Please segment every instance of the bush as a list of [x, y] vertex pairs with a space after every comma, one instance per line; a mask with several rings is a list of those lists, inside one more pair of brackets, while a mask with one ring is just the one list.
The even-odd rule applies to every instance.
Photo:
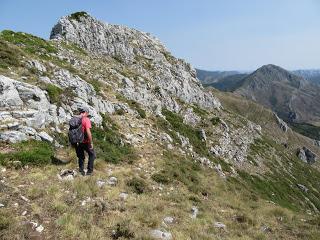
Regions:
[[13, 145], [13, 146], [16, 151], [8, 153], [0, 153], [0, 164], [6, 165], [13, 161], [20, 161], [22, 165], [28, 165], [26, 164], [39, 166], [51, 163], [51, 160], [54, 154], [53, 148], [52, 147], [49, 143], [32, 140], [30, 141], [26, 141]]
[[135, 236], [134, 232], [130, 229], [130, 222], [128, 221], [122, 221], [124, 222], [117, 223], [116, 228], [112, 236], [113, 239], [117, 239], [121, 238], [121, 239], [125, 238], [130, 239], [134, 238]]
[[210, 119], [210, 122], [214, 125], [216, 125], [220, 123], [220, 118], [218, 117], [214, 117]]
[[60, 88], [52, 84], [48, 84], [45, 89], [47, 92], [49, 96], [50, 102], [52, 103], [56, 103], [60, 102], [61, 98], [61, 94], [63, 93], [63, 90]]
[[103, 120], [102, 127], [93, 126], [92, 131], [92, 135], [95, 142], [96, 149], [97, 155], [103, 159], [108, 162], [114, 163], [118, 163], [124, 161], [128, 161], [126, 162], [131, 163], [136, 157], [132, 148], [129, 144], [123, 143], [117, 127], [108, 116], [103, 115]]
[[86, 17], [89, 16], [88, 13], [87, 13], [83, 11], [79, 12], [76, 12], [70, 15], [69, 18], [69, 19], [73, 19], [79, 21], [80, 21], [81, 16], [82, 17]]
[[140, 178], [135, 177], [131, 179], [127, 182], [127, 186], [129, 186], [133, 191], [134, 192], [138, 194], [141, 194], [147, 191], [148, 189], [146, 182], [144, 180]]

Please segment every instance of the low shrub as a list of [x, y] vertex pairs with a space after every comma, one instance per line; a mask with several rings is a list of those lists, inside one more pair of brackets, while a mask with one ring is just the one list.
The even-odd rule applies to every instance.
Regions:
[[116, 228], [113, 233], [112, 236], [113, 239], [133, 239], [135, 236], [134, 232], [130, 229], [130, 222], [128, 221], [124, 221], [117, 223]]
[[134, 177], [129, 180], [128, 179], [127, 186], [129, 186], [132, 190], [132, 191], [138, 194], [140, 194], [145, 193], [148, 189], [146, 182], [141, 178]]
[[4, 165], [8, 165], [14, 161], [20, 161], [22, 165], [36, 165], [38, 166], [47, 164], [51, 163], [51, 160], [54, 154], [53, 148], [49, 143], [40, 141], [30, 140], [31, 141], [26, 141], [13, 145], [13, 146], [16, 151], [7, 153], [0, 153], [0, 164]]
[[61, 94], [63, 93], [63, 89], [60, 88], [52, 84], [47, 84], [47, 85], [45, 89], [47, 92], [49, 96], [50, 102], [52, 103], [56, 103], [60, 102], [61, 98]]
[[102, 127], [93, 126], [92, 131], [92, 135], [95, 140], [95, 147], [97, 155], [103, 159], [108, 162], [115, 163], [115, 164], [121, 162], [125, 161], [129, 163], [132, 163], [136, 157], [136, 156], [131, 145], [124, 143], [116, 125], [113, 122], [110, 117], [103, 115], [103, 120]]

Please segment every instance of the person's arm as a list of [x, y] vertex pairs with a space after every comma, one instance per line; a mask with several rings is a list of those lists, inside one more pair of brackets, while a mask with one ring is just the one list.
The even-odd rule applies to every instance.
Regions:
[[89, 142], [87, 143], [90, 145], [90, 149], [94, 148], [93, 147], [92, 136], [90, 128], [86, 128], [86, 132], [88, 139]]

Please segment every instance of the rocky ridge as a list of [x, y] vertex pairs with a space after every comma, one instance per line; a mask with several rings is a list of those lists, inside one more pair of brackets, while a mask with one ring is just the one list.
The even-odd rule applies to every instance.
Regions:
[[[23, 55], [17, 57], [18, 64], [0, 68], [1, 130], [0, 162], [8, 168], [1, 168], [0, 197], [0, 208], [8, 215], [10, 211], [26, 225], [31, 226], [24, 236], [65, 238], [119, 239], [124, 238], [185, 239], [196, 234], [201, 239], [223, 236], [237, 238], [239, 233], [232, 227], [238, 224], [246, 224], [258, 218], [259, 222], [249, 223], [247, 232], [253, 239], [269, 233], [274, 237], [290, 235], [280, 229], [288, 223], [272, 219], [277, 214], [290, 218], [284, 209], [306, 211], [312, 217], [318, 213], [318, 164], [315, 154], [319, 154], [319, 148], [311, 140], [294, 133], [275, 115], [242, 99], [229, 99], [226, 95], [202, 88], [191, 66], [183, 61], [173, 57], [158, 40], [148, 34], [126, 27], [102, 23], [85, 13], [77, 13], [61, 18], [51, 32], [51, 41], [40, 40], [30, 35], [5, 31], [0, 34], [0, 45]], [[95, 125], [93, 129], [98, 156], [95, 175], [89, 179], [81, 178], [77, 172], [72, 149], [67, 148], [62, 136], [67, 132], [67, 121], [81, 104], [89, 107]], [[28, 151], [34, 152], [27, 139], [43, 140], [50, 143], [46, 151], [62, 152], [70, 162], [65, 166], [50, 165], [37, 167], [22, 156], [21, 161], [11, 161]], [[82, 224], [93, 227], [88, 231], [74, 228]], [[21, 229], [16, 225], [12, 231], [18, 236]], [[260, 213], [270, 210], [272, 218]], [[266, 216], [267, 224], [261, 220], [257, 216]], [[302, 225], [299, 221], [293, 218], [293, 224]], [[311, 223], [310, 233], [317, 232]], [[310, 171], [307, 177], [300, 171]], [[50, 160], [49, 154], [40, 157]], [[38, 51], [28, 51], [34, 46]], [[241, 108], [242, 101], [248, 109]], [[223, 103], [223, 108], [218, 99], [217, 94]], [[122, 219], [131, 220], [132, 225]], [[252, 210], [254, 218], [249, 215]], [[36, 145], [36, 149], [44, 146]]]

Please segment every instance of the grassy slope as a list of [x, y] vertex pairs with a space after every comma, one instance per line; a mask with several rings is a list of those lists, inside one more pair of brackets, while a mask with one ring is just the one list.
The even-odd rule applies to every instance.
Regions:
[[[262, 125], [265, 134], [272, 130], [270, 137], [252, 144], [250, 156], [257, 161], [263, 159], [269, 172], [262, 177], [252, 176], [242, 170], [239, 177], [231, 177], [226, 180], [221, 179], [213, 170], [201, 167], [187, 156], [181, 155], [176, 150], [169, 152], [166, 146], [144, 137], [133, 149], [121, 144], [122, 133], [130, 133], [136, 135], [144, 135], [149, 128], [169, 132], [173, 129], [189, 137], [199, 155], [206, 155], [206, 150], [197, 135], [197, 130], [200, 126], [192, 127], [182, 123], [178, 115], [165, 111], [168, 122], [160, 122], [144, 113], [137, 118], [125, 113], [111, 116], [103, 128], [95, 132], [96, 138], [101, 140], [96, 147], [99, 152], [95, 165], [96, 169], [95, 175], [90, 178], [77, 177], [73, 182], [62, 182], [57, 180], [57, 175], [61, 169], [76, 168], [75, 155], [71, 148], [65, 150], [71, 162], [64, 166], [49, 165], [43, 166], [33, 166], [29, 164], [29, 168], [16, 168], [9, 164], [6, 171], [1, 173], [0, 192], [0, 202], [6, 206], [0, 209], [0, 239], [22, 239], [29, 234], [20, 221], [38, 221], [45, 227], [43, 237], [54, 239], [111, 239], [113, 229], [119, 239], [150, 239], [148, 233], [150, 229], [161, 227], [171, 232], [176, 239], [320, 239], [319, 215], [305, 213], [306, 209], [313, 209], [302, 200], [305, 195], [316, 205], [319, 187], [317, 184], [318, 172], [312, 168], [307, 167], [292, 157], [285, 148], [268, 138], [273, 137], [281, 142], [287, 140], [294, 146], [300, 141], [309, 144], [308, 140], [291, 132], [284, 134], [277, 128], [271, 114], [247, 102], [235, 101], [227, 95], [220, 95], [226, 110], [220, 113], [209, 113], [194, 106], [194, 111], [202, 118], [201, 127], [208, 131], [219, 127], [220, 117], [229, 117], [233, 121], [241, 125], [244, 120], [238, 113]], [[44, 53], [39, 55], [29, 50], [28, 46], [18, 47], [6, 42], [5, 47], [16, 53], [16, 47], [26, 56], [54, 63], [78, 73], [84, 74], [66, 63]], [[22, 61], [13, 67], [10, 62], [5, 61], [0, 69], [1, 73], [10, 75], [11, 70], [20, 75], [27, 75], [36, 82], [37, 74], [24, 69]], [[2, 146], [0, 159], [11, 161], [12, 156], [17, 156], [19, 149], [12, 146]], [[118, 184], [113, 187], [107, 185], [101, 188], [96, 185], [96, 180], [106, 180], [111, 176], [118, 177]], [[296, 183], [291, 174], [298, 178], [299, 182], [307, 186], [311, 191], [305, 194], [289, 185]], [[175, 224], [163, 226], [162, 221], [165, 216], [174, 216]], [[192, 205], [199, 207], [199, 216], [195, 220], [190, 217]], [[100, 86], [101, 94], [115, 95], [108, 87]], [[226, 224], [226, 231], [215, 228], [213, 224], [218, 221]], [[58, 100], [59, 90], [50, 88], [53, 100]], [[125, 202], [118, 198], [122, 191], [130, 194]], [[78, 57], [86, 57], [85, 53], [74, 48]], [[21, 195], [30, 198], [30, 203], [22, 200]], [[138, 126], [144, 124], [147, 128], [132, 127], [128, 123]], [[33, 150], [40, 147], [24, 143]], [[261, 231], [268, 226], [271, 231]], [[140, 107], [133, 103], [132, 109]], [[25, 216], [20, 215], [24, 211], [28, 211]], [[8, 64], [14, 69], [8, 70]], [[310, 175], [303, 174], [309, 170]], [[107, 144], [101, 139], [108, 140]], [[175, 147], [180, 145], [177, 141]], [[27, 45], [29, 40], [24, 40]]]

